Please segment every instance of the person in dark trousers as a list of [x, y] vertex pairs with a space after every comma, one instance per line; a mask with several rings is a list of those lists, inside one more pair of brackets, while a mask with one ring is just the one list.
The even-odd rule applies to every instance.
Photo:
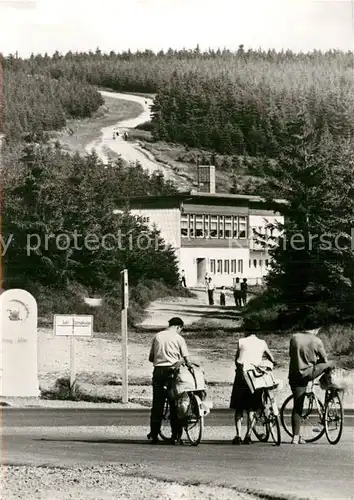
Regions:
[[221, 289], [220, 296], [220, 304], [221, 306], [225, 306], [226, 304], [226, 290], [224, 285]]
[[319, 332], [321, 325], [315, 321], [307, 324], [311, 329], [293, 335], [290, 341], [289, 354], [290, 361], [289, 366], [289, 382], [294, 398], [294, 402], [292, 414], [292, 431], [293, 435], [292, 444], [299, 444], [303, 443], [301, 436], [301, 419], [307, 384], [311, 381], [318, 377], [323, 373], [331, 371], [334, 367], [334, 362], [329, 362], [322, 341], [316, 336]]
[[206, 285], [208, 297], [209, 305], [214, 305], [214, 293], [215, 287], [212, 281], [212, 279], [213, 278], [209, 277]]
[[243, 306], [245, 306], [247, 302], [247, 295], [248, 289], [247, 278], [244, 278], [242, 283], [241, 284], [241, 302]]
[[[159, 441], [158, 436], [160, 432], [166, 395], [165, 387], [171, 389], [176, 364], [184, 360], [188, 367], [192, 366], [185, 340], [181, 335], [184, 325], [183, 320], [178, 317], [174, 317], [169, 320], [167, 329], [156, 334], [152, 342], [149, 357], [149, 361], [153, 363], [154, 367], [152, 380], [153, 390], [153, 399], [150, 420], [150, 432], [148, 436], [152, 444], [158, 444]], [[178, 418], [176, 405], [174, 400], [170, 400], [170, 417], [172, 434], [171, 445], [180, 442], [182, 434], [182, 427]]]
[[242, 308], [241, 293], [241, 286], [240, 279], [236, 277], [233, 289], [233, 293], [236, 307], [240, 308], [241, 306]]
[[182, 286], [186, 288], [186, 278], [185, 271], [183, 268], [181, 271], [181, 282]]

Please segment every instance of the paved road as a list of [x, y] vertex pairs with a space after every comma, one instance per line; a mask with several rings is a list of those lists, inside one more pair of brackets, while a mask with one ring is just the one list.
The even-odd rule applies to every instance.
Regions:
[[[149, 418], [150, 411], [148, 408], [144, 409], [91, 409], [81, 408], [77, 409], [67, 408], [54, 409], [52, 408], [34, 408], [25, 409], [17, 408], [5, 408], [1, 410], [3, 428], [20, 427], [44, 427], [81, 426], [94, 427], [117, 426], [121, 427], [144, 426]], [[233, 426], [233, 416], [229, 409], [214, 409], [207, 417], [206, 422], [210, 427]], [[345, 426], [354, 426], [354, 410], [346, 410]]]
[[3, 429], [3, 464], [27, 464], [40, 465], [47, 464], [69, 466], [73, 464], [116, 463], [140, 463], [148, 466], [149, 474], [160, 479], [218, 484], [264, 492], [274, 495], [295, 495], [301, 498], [320, 498], [353, 499], [353, 427], [345, 427], [341, 442], [336, 446], [328, 445], [324, 438], [318, 444], [294, 446], [285, 441], [279, 448], [269, 444], [256, 443], [249, 446], [232, 446], [229, 441], [233, 434], [228, 411], [215, 412], [208, 416], [205, 439], [199, 447], [150, 446], [145, 438], [146, 428], [139, 425], [147, 419], [149, 413], [138, 410], [113, 411], [109, 410], [54, 410], [33, 408], [29, 410], [7, 409], [2, 411]]

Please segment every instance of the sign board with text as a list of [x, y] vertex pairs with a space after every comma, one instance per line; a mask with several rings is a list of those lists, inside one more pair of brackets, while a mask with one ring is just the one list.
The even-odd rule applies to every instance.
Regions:
[[54, 334], [57, 336], [84, 337], [88, 337], [92, 336], [93, 332], [93, 315], [58, 315], [60, 314], [54, 316]]

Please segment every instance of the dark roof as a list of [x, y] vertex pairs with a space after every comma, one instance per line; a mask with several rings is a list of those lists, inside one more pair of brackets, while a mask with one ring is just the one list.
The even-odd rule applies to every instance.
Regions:
[[[198, 198], [211, 198], [220, 199], [241, 200], [259, 202], [265, 202], [266, 200], [260, 196], [256, 195], [244, 195], [240, 194], [222, 193], [217, 193], [199, 192], [195, 190], [191, 190], [188, 194], [194, 196]], [[279, 204], [286, 204], [286, 200], [273, 200]]]
[[[265, 199], [260, 196], [224, 193], [212, 193], [193, 190], [185, 192], [178, 192], [174, 194], [164, 195], [154, 195], [138, 196], [117, 200], [124, 204], [128, 201], [131, 206], [144, 205], [152, 207], [153, 206], [179, 207], [181, 203], [186, 202], [200, 204], [207, 203], [211, 204], [214, 203], [218, 205], [222, 203], [229, 205], [235, 205], [238, 203], [243, 206], [257, 206], [265, 208], [268, 203]], [[288, 204], [285, 200], [274, 200], [274, 202], [280, 206]]]

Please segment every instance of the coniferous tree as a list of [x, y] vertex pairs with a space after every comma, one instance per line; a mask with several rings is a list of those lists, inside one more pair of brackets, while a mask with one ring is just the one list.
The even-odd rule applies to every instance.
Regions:
[[[266, 183], [262, 191], [270, 200], [275, 198], [286, 200], [286, 204], [281, 204], [281, 211], [285, 217], [285, 222], [277, 227], [281, 234], [278, 244], [271, 252], [273, 258], [271, 271], [267, 279], [268, 287], [277, 295], [279, 303], [285, 304], [285, 311], [282, 316], [283, 325], [292, 323], [308, 316], [322, 315], [322, 319], [341, 317], [344, 311], [353, 313], [354, 259], [354, 251], [351, 240], [354, 217], [354, 166], [353, 143], [349, 140], [337, 141], [328, 133], [320, 135], [302, 115], [287, 127], [291, 143], [275, 162], [269, 162], [263, 167]], [[270, 206], [279, 210], [279, 205], [270, 202]]]

